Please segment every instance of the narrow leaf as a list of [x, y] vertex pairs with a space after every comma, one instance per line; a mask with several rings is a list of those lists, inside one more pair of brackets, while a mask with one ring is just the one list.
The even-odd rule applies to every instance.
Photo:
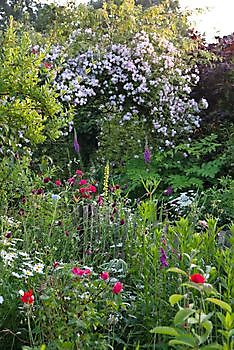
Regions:
[[169, 272], [173, 272], [179, 274], [185, 275], [187, 278], [187, 273], [184, 271], [176, 267], [171, 267], [173, 268], [170, 268], [166, 271]]

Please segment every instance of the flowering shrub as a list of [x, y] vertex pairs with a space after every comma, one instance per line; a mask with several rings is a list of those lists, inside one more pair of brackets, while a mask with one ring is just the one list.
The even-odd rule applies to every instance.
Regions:
[[[188, 69], [178, 49], [170, 42], [165, 39], [161, 39], [155, 34], [150, 35], [144, 32], [139, 32], [133, 38], [131, 46], [120, 44], [114, 44], [101, 51], [98, 47], [94, 50], [90, 50], [67, 61], [64, 65], [63, 69], [57, 76], [55, 82], [56, 89], [60, 92], [62, 101], [75, 104], [79, 115], [83, 106], [88, 111], [86, 115], [87, 125], [92, 121], [92, 105], [98, 108], [99, 112], [108, 124], [117, 113], [117, 125], [124, 128], [126, 123], [132, 123], [137, 126], [142, 125], [144, 131], [143, 138], [149, 133], [154, 143], [164, 146], [174, 146], [181, 137], [192, 133], [195, 128], [199, 127], [200, 123], [199, 113], [200, 109], [207, 108], [207, 103], [204, 99], [199, 104], [189, 96], [192, 86], [199, 81], [197, 68]], [[102, 126], [103, 120], [93, 120], [94, 125]]]

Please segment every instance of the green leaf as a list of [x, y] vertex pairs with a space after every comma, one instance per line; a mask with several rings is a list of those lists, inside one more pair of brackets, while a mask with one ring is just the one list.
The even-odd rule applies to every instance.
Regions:
[[174, 322], [175, 326], [179, 326], [183, 325], [190, 315], [191, 315], [196, 311], [188, 308], [184, 308], [180, 310], [179, 310], [175, 316], [174, 318]]
[[162, 326], [160, 327], [156, 327], [150, 331], [150, 333], [154, 333], [167, 335], [174, 336], [178, 336], [179, 334], [176, 329], [172, 327]]
[[176, 267], [171, 267], [173, 268], [170, 268], [166, 271], [169, 272], [173, 272], [179, 274], [185, 275], [187, 277], [188, 276], [186, 272]]
[[200, 348], [200, 350], [223, 350], [223, 346], [217, 343], [212, 344], [206, 345]]
[[225, 302], [215, 298], [206, 298], [206, 301], [210, 301], [210, 302], [215, 304], [219, 306], [224, 310], [230, 313], [230, 314], [232, 313], [232, 309], [230, 305]]
[[207, 320], [208, 321], [206, 321], [202, 323], [202, 328], [203, 326], [206, 330], [204, 334], [200, 336], [200, 344], [201, 344], [205, 343], [209, 336], [213, 328], [212, 322]]
[[186, 282], [184, 283], [180, 286], [184, 286], [195, 289], [199, 291], [203, 290], [203, 286], [205, 285], [201, 284], [201, 285], [196, 283], [190, 282]]
[[173, 345], [171, 346], [178, 345], [186, 345], [186, 346], [194, 348], [196, 346], [196, 342], [195, 338], [191, 335], [187, 335], [183, 336], [177, 337], [177, 339], [172, 339], [174, 340], [169, 341], [169, 345]]
[[173, 294], [175, 295], [171, 295], [169, 299], [170, 304], [172, 305], [170, 306], [173, 306], [181, 300], [184, 296], [180, 294]]

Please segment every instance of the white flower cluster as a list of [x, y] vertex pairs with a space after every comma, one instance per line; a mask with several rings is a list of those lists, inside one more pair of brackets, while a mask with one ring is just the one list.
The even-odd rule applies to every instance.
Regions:
[[[33, 258], [27, 253], [17, 249], [17, 245], [18, 241], [23, 241], [17, 238], [9, 240], [5, 239], [0, 242], [4, 246], [0, 253], [0, 257], [5, 267], [11, 274], [13, 276], [20, 279], [22, 278], [27, 280], [28, 278], [33, 276], [36, 274], [43, 274], [44, 266], [40, 259], [36, 256]], [[40, 254], [36, 252], [35, 254]]]
[[200, 127], [200, 120], [199, 113], [201, 108], [207, 108], [207, 102], [203, 99], [200, 104], [190, 97], [192, 88], [199, 80], [198, 71], [195, 66], [192, 70], [187, 69], [179, 52], [172, 43], [165, 39], [161, 40], [154, 34], [150, 35], [144, 32], [136, 34], [130, 46], [119, 44], [112, 44], [103, 51], [97, 46], [96, 50], [89, 50], [65, 62], [62, 70], [58, 73], [54, 83], [61, 96], [62, 101], [75, 105], [78, 109], [85, 105], [87, 110], [93, 106], [103, 112], [108, 111], [107, 119], [111, 119], [111, 111], [119, 114], [119, 123], [121, 127], [126, 122], [143, 123], [147, 132], [156, 135], [156, 140], [162, 140], [162, 146], [174, 146], [176, 139], [191, 134], [195, 128]]

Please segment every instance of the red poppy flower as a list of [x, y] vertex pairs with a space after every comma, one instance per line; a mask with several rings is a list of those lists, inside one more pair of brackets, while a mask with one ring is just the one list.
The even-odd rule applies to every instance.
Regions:
[[34, 300], [33, 291], [31, 290], [27, 291], [29, 292], [24, 292], [23, 296], [21, 297], [21, 301], [26, 304], [33, 304]]
[[123, 285], [122, 283], [118, 281], [118, 282], [115, 283], [112, 289], [112, 292], [115, 294], [119, 294], [123, 289]]
[[201, 283], [201, 284], [205, 283], [205, 279], [204, 276], [203, 276], [200, 274], [194, 274], [190, 276], [190, 281], [191, 281], [195, 283]]
[[55, 185], [58, 187], [61, 186], [61, 179], [60, 181], [59, 179], [55, 181]]

